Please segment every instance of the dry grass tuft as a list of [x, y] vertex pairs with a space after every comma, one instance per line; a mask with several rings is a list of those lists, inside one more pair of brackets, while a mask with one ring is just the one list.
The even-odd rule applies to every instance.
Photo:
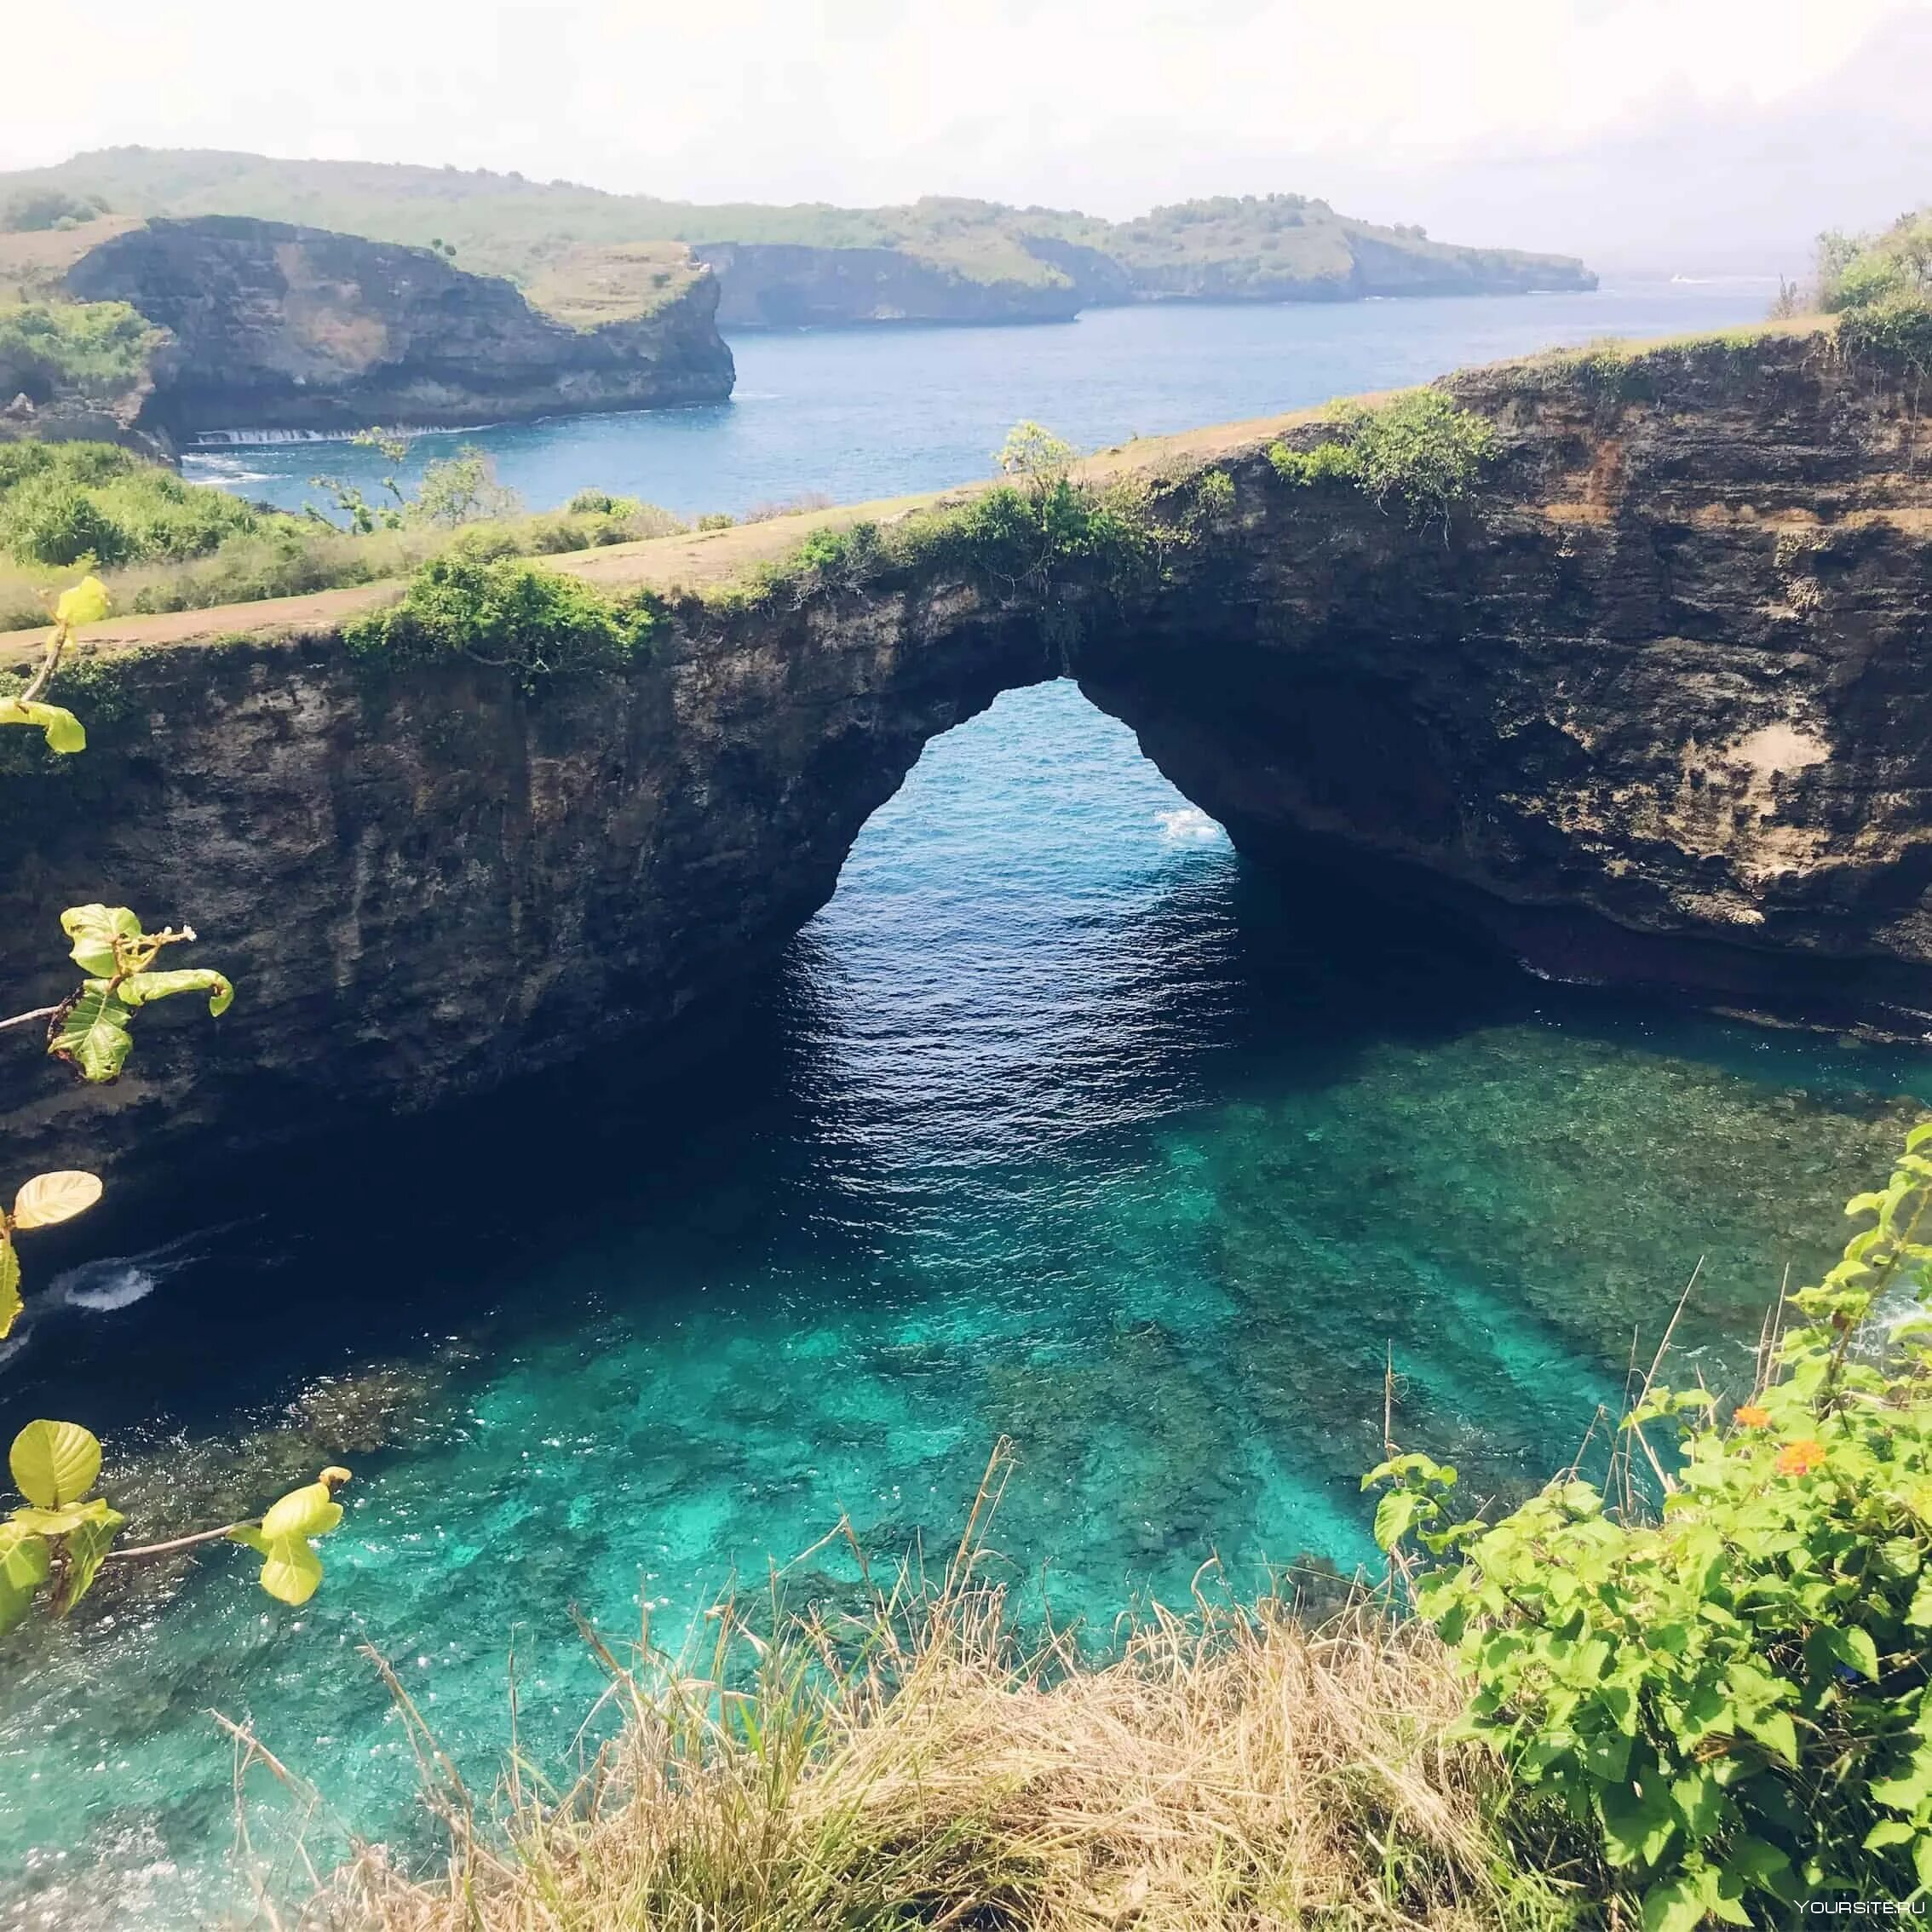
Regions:
[[536, 1793], [519, 1767], [486, 1827], [414, 1716], [428, 1797], [449, 1831], [449, 1855], [437, 1875], [411, 1876], [373, 1847], [335, 1873], [299, 1918], [302, 1925], [399, 1932], [865, 1932], [912, 1925], [1021, 1932], [1262, 1932], [1266, 1929], [1548, 1927], [1567, 1922], [1560, 1885], [1520, 1871], [1498, 1822], [1501, 1782], [1490, 1762], [1446, 1737], [1463, 1699], [1444, 1649], [1428, 1631], [1360, 1601], [1320, 1629], [1304, 1628], [1284, 1602], [1152, 1617], [1108, 1662], [1087, 1660], [1064, 1638], [1028, 1646], [1015, 1634], [1002, 1589], [977, 1580], [970, 1539], [941, 1584], [928, 1590], [901, 1578], [861, 1626], [775, 1617], [762, 1638], [736, 1607], [716, 1612], [715, 1650], [700, 1670], [647, 1654], [625, 1665], [599, 1645], [624, 1718], [620, 1734], [571, 1791]]

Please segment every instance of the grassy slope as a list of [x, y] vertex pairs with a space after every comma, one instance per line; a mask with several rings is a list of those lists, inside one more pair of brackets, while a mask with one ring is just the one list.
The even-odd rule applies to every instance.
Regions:
[[1426, 262], [1464, 258], [1470, 253], [1338, 216], [1323, 203], [1285, 197], [1184, 204], [1117, 225], [1067, 210], [1024, 209], [961, 198], [927, 198], [906, 206], [848, 210], [821, 204], [700, 205], [496, 174], [391, 164], [283, 160], [238, 153], [121, 148], [81, 155], [53, 168], [0, 177], [0, 197], [43, 186], [101, 194], [117, 212], [145, 216], [227, 213], [294, 221], [423, 246], [434, 239], [456, 244], [457, 266], [509, 276], [529, 286], [581, 250], [639, 241], [791, 243], [831, 248], [893, 246], [976, 281], [1055, 284], [1064, 278], [1025, 248], [1022, 237], [1038, 235], [1099, 249], [1134, 269], [1170, 273], [1209, 262], [1322, 279], [1347, 273], [1352, 237], [1368, 237]]
[[[842, 530], [862, 521], [885, 523], [956, 508], [987, 483], [977, 481], [944, 491], [813, 509], [711, 532], [693, 532], [542, 558], [542, 561], [614, 593], [648, 588], [665, 593], [714, 591], [789, 556], [813, 530]], [[246, 635], [268, 641], [314, 636], [337, 630], [349, 617], [395, 598], [399, 586], [389, 581], [285, 598], [141, 617], [117, 616], [88, 631], [85, 648], [101, 653]], [[1261, 451], [1288, 431], [1325, 421], [1330, 405], [1130, 442], [1092, 454], [1076, 465], [1075, 475], [1101, 485], [1136, 474], [1173, 476]], [[1730, 336], [1722, 333], [1544, 353], [1498, 366], [1532, 369], [1580, 356], [1634, 355]], [[0, 671], [20, 669], [38, 659], [47, 641], [44, 630], [0, 632]], [[1831, 327], [1831, 319], [1811, 316], [1760, 325], [1751, 335], [1808, 335]], [[1549, 515], [1566, 515], [1566, 506], [1545, 506]], [[1371, 403], [1382, 399], [1371, 395], [1351, 400]]]
[[[723, 1606], [715, 1647], [678, 1667], [607, 1656], [621, 1731], [563, 1803], [546, 1803], [524, 1774], [479, 1820], [459, 1800], [445, 1872], [411, 1880], [378, 1848], [334, 1872], [301, 1921], [371, 1932], [710, 1932], [901, 1931], [910, 1926], [999, 1927], [1012, 1932], [1250, 1932], [1263, 1927], [1426, 1932], [1557, 1932], [1594, 1875], [1586, 1863], [1515, 1836], [1494, 1761], [1446, 1736], [1463, 1696], [1450, 1657], [1429, 1632], [1358, 1604], [1333, 1621], [1308, 1628], [1284, 1601], [1149, 1619], [1113, 1659], [1095, 1662], [1067, 1641], [1026, 1641], [1009, 1622], [1001, 1594], [973, 1574], [971, 1548], [929, 1591], [902, 1581], [856, 1622], [789, 1617], [761, 1601]], [[714, 1694], [720, 1682], [737, 1688], [727, 1716]]]

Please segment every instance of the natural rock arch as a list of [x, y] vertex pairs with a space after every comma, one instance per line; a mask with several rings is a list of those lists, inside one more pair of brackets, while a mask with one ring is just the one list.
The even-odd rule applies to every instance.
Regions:
[[[328, 630], [181, 641], [118, 658], [93, 749], [71, 769], [0, 776], [0, 820], [13, 860], [0, 880], [0, 978], [31, 1001], [66, 990], [47, 908], [104, 896], [198, 925], [243, 991], [214, 1035], [152, 1026], [111, 1113], [37, 1081], [0, 1121], [14, 1165], [206, 1153], [380, 1108], [423, 1107], [629, 1039], [668, 1065], [830, 896], [857, 831], [934, 738], [1014, 687], [1070, 671], [1177, 786], [1260, 860], [1322, 854], [1451, 906], [1546, 969], [1913, 1035], [1932, 1027], [1932, 740], [1919, 664], [1932, 611], [1925, 433], [1895, 396], [1843, 366], [1826, 339], [1774, 336], [1621, 361], [1545, 359], [1457, 378], [1456, 394], [1496, 423], [1503, 451], [1475, 509], [1447, 534], [1383, 513], [1347, 488], [1293, 488], [1273, 472], [1265, 429], [1207, 440], [1236, 488], [1233, 515], [1126, 606], [1093, 590], [1006, 595], [935, 569], [687, 618], [649, 664], [624, 676], [561, 677], [536, 696], [467, 661], [371, 677]], [[1153, 452], [1169, 467], [1205, 460], [1187, 442]]]

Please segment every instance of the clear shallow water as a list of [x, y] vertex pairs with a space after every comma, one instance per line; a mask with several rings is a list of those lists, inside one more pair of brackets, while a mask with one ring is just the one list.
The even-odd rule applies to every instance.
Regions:
[[[1350, 1565], [1367, 1553], [1358, 1473], [1379, 1451], [1384, 1351], [1402, 1377], [1398, 1435], [1459, 1462], [1477, 1489], [1521, 1490], [1567, 1457], [1702, 1259], [1682, 1345], [1721, 1380], [1789, 1263], [1803, 1271], [1932, 1080], [1925, 1057], [1757, 1032], [1542, 985], [1320, 882], [1258, 879], [1137, 755], [1129, 735], [1063, 684], [1015, 694], [937, 744], [861, 836], [834, 901], [802, 935], [739, 1047], [670, 1093], [640, 1091], [619, 1063], [391, 1137], [313, 1154], [239, 1187], [214, 1228], [84, 1223], [43, 1239], [50, 1285], [0, 1381], [9, 1413], [85, 1414], [111, 1442], [110, 1488], [144, 1529], [221, 1520], [337, 1458], [358, 1471], [323, 1595], [296, 1613], [254, 1592], [241, 1551], [13, 1641], [0, 1707], [0, 1923], [74, 1926], [185, 1923], [225, 1896], [230, 1761], [205, 1712], [244, 1716], [358, 1829], [411, 1831], [408, 1747], [357, 1645], [391, 1656], [457, 1758], [485, 1788], [507, 1734], [506, 1653], [516, 1649], [526, 1749], [563, 1755], [597, 1688], [568, 1607], [624, 1633], [645, 1611], [670, 1641], [719, 1590], [812, 1546], [844, 1511], [879, 1558], [951, 1547], [992, 1442], [1009, 1435], [1021, 1458], [995, 1538], [1028, 1605], [1104, 1630], [1124, 1604], [1181, 1596], [1213, 1553], [1241, 1586], [1308, 1551]], [[821, 1551], [791, 1581], [820, 1596], [853, 1588], [850, 1561]], [[855, 436], [839, 453], [850, 494], [877, 459]], [[921, 336], [936, 388], [949, 337]], [[1369, 366], [1321, 391], [1400, 378]]]
[[[1008, 428], [1032, 417], [1085, 448], [1304, 406], [1340, 394], [1423, 381], [1454, 367], [1608, 335], [1643, 337], [1759, 321], [1774, 287], [1744, 281], [1700, 285], [1641, 284], [1584, 294], [1094, 311], [1067, 325], [756, 334], [734, 339], [738, 386], [727, 405], [553, 421], [417, 439], [410, 470], [472, 440], [493, 455], [500, 478], [534, 508], [554, 507], [588, 484], [657, 503], [682, 515], [745, 509], [816, 492], [848, 501], [936, 488], [986, 474]], [[386, 467], [374, 452], [342, 444], [260, 446], [188, 456], [185, 473], [285, 507], [327, 503], [309, 480], [320, 472], [375, 486]]]

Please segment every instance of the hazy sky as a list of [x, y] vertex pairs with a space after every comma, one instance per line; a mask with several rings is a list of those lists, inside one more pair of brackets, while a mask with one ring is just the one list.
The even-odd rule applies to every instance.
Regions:
[[[1624, 250], [1628, 243], [1710, 249], [1728, 239], [1749, 253], [1808, 236], [1823, 218], [1863, 222], [1932, 197], [1932, 0], [346, 0], [300, 11], [234, 0], [0, 0], [15, 76], [0, 131], [0, 167], [49, 162], [81, 147], [129, 142], [491, 167], [679, 197], [880, 202], [950, 192], [1123, 215], [1193, 193], [1297, 189], [1383, 219], [1423, 219], [1446, 239]], [[1839, 111], [1860, 120], [1849, 156], [1827, 130]]]

